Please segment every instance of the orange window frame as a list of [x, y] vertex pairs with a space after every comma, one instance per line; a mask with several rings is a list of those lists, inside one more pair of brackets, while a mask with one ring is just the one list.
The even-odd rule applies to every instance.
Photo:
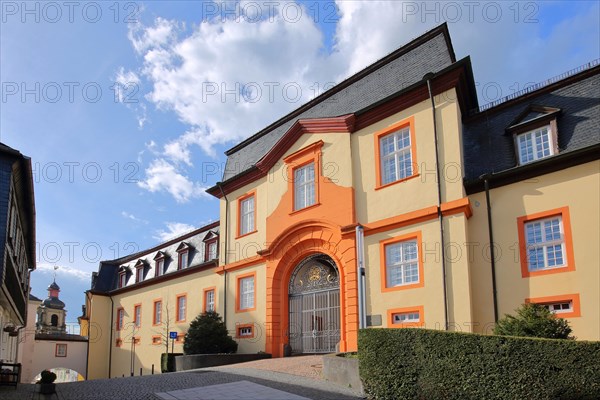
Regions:
[[[375, 190], [382, 189], [408, 180], [419, 176], [417, 160], [416, 135], [415, 132], [415, 121], [414, 117], [409, 117], [377, 132], [374, 135], [374, 143], [376, 167], [376, 181]], [[386, 184], [382, 184], [383, 175], [381, 169], [381, 152], [380, 139], [385, 136], [392, 134], [399, 130], [400, 130], [408, 126], [409, 127], [411, 160], [412, 166], [412, 175], [397, 180]]]
[[[153, 319], [153, 326], [157, 326], [162, 324], [162, 298], [158, 298], [160, 299], [155, 299], [153, 302], [153, 306], [152, 310], [153, 314], [152, 321]], [[160, 303], [161, 313], [161, 321], [159, 322], [156, 321], [156, 304], [159, 303]]]
[[[244, 194], [237, 198], [237, 222], [236, 239], [250, 235], [257, 232], [257, 201], [256, 190], [254, 190]], [[241, 231], [241, 220], [242, 202], [247, 199], [252, 197], [254, 198], [254, 223], [253, 230], [242, 234]]]
[[154, 345], [161, 345], [162, 343], [162, 336], [158, 335], [153, 335], [151, 339], [151, 344]]
[[115, 346], [118, 347], [122, 347], [123, 341], [122, 339], [118, 338], [115, 341]]
[[[257, 302], [257, 285], [256, 272], [250, 272], [252, 273], [247, 273], [236, 277], [236, 292], [235, 311], [236, 313], [247, 312], [256, 310]], [[241, 309], [241, 280], [245, 278], [250, 278], [248, 277], [253, 277], [254, 287], [253, 295], [254, 297], [254, 303], [252, 308], [247, 308]]]
[[[388, 292], [418, 288], [424, 287], [424, 272], [422, 248], [422, 236], [421, 231], [418, 231], [380, 241], [380, 267], [381, 289], [382, 292]], [[387, 265], [386, 246], [402, 242], [413, 241], [411, 240], [416, 240], [417, 244], [417, 254], [419, 278], [419, 282], [393, 287], [388, 287], [387, 282]]]
[[[117, 307], [117, 318], [115, 322], [116, 326], [116, 330], [118, 331], [122, 330], [124, 323], [124, 318], [125, 316], [123, 307], [119, 307], [118, 309]], [[120, 313], [123, 313], [123, 318], [120, 318]]]
[[[240, 324], [236, 325], [236, 338], [241, 339], [250, 339], [255, 337], [255, 333], [254, 324]], [[242, 329], [247, 329], [245, 328], [250, 328], [251, 334], [249, 335], [241, 335], [240, 333]]]
[[135, 345], [139, 345], [141, 342], [141, 337], [139, 336], [134, 336], [132, 339], [132, 340]]
[[[188, 307], [187, 297], [187, 293], [183, 293], [176, 296], [176, 323], [181, 323], [186, 322], [187, 311]], [[181, 298], [183, 298], [185, 302], [185, 308], [183, 318], [182, 317], [181, 319], [179, 302]]]
[[203, 289], [203, 309], [202, 309], [204, 313], [207, 312], [207, 293], [211, 291], [213, 292], [214, 300], [214, 306], [215, 310], [213, 311], [216, 311], [217, 298], [216, 297], [216, 287], [214, 286]]
[[548, 304], [566, 302], [572, 302], [572, 311], [565, 313], [556, 313], [555, 315], [560, 318], [572, 318], [581, 317], [580, 295], [578, 293], [574, 294], [570, 294], [550, 296], [534, 298], [526, 298], [524, 303], [544, 304]]
[[[522, 216], [517, 219], [519, 246], [519, 256], [520, 260], [522, 277], [526, 278], [557, 273], [561, 273], [575, 271], [575, 265], [569, 206]], [[527, 244], [525, 234], [525, 224], [537, 220], [553, 217], [561, 216], [563, 228], [566, 265], [562, 267], [555, 267], [538, 271], [530, 271], [528, 267], [527, 250]]]
[[[321, 172], [322, 147], [324, 143], [321, 139], [295, 152], [284, 158], [287, 169], [288, 190], [291, 194], [291, 210], [290, 214], [294, 214], [320, 205], [320, 185], [323, 178]], [[315, 183], [315, 203], [309, 206], [296, 210], [295, 207], [295, 188], [294, 184], [295, 178], [295, 171], [299, 168], [301, 168], [311, 163], [314, 163]]]
[[[418, 327], [422, 327], [425, 325], [424, 312], [424, 308], [421, 304], [420, 306], [406, 307], [402, 308], [388, 309], [387, 312], [387, 322], [388, 328], [395, 328]], [[393, 323], [393, 316], [396, 314], [403, 314], [416, 313], [417, 311], [419, 314], [419, 322], [397, 323]]]
[[180, 344], [184, 342], [185, 334], [181, 333], [178, 333], [176, 340], [175, 338], [175, 343], [176, 343]]
[[[133, 319], [134, 325], [135, 326], [138, 328], [142, 327], [141, 326], [142, 320], [142, 307], [141, 303], [139, 303], [134, 305], [133, 315]], [[139, 307], [139, 321], [138, 319], [138, 315], [137, 310]]]

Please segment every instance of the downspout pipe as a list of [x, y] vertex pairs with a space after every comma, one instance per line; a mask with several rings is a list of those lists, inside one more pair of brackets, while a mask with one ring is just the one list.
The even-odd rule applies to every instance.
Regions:
[[359, 329], [363, 329], [367, 327], [366, 318], [366, 290], [364, 258], [364, 230], [362, 226], [358, 225], [355, 230], [356, 234], [357, 269], [358, 302], [359, 324]]
[[109, 296], [111, 303], [111, 322], [110, 327], [109, 356], [109, 365], [108, 374], [109, 380], [111, 376], [112, 358], [113, 339], [114, 319], [114, 303], [113, 299], [111, 295], [109, 295]]
[[[223, 259], [225, 267], [228, 263], [228, 231], [229, 209], [229, 203], [221, 182], [217, 182], [216, 184], [219, 188], [222, 195], [225, 200], [226, 204], [225, 217], [224, 238], [223, 253], [224, 251]], [[228, 271], [224, 270], [224, 293], [223, 300], [224, 304], [223, 319], [226, 327], [227, 325], [227, 291], [228, 287], [227, 272]]]
[[437, 119], [435, 104], [431, 84], [431, 80], [435, 74], [431, 72], [422, 77], [427, 83], [428, 92], [431, 103], [433, 125], [435, 156], [436, 172], [437, 192], [438, 198], [437, 211], [440, 230], [441, 255], [442, 267], [443, 292], [444, 310], [444, 326], [446, 331], [449, 330], [448, 311], [447, 282], [446, 270], [445, 243], [444, 237], [443, 214], [441, 209], [442, 201], [442, 192], [440, 168], [440, 164], [438, 138]]
[[491, 271], [493, 295], [494, 322], [498, 323], [498, 313], [497, 294], [496, 271], [495, 254], [493, 232], [492, 213], [490, 197], [489, 185], [489, 181], [491, 178], [491, 174], [486, 174], [479, 177], [484, 180], [484, 185], [486, 201], [487, 216], [488, 226], [488, 239], [490, 247], [491, 267]]
[[[88, 291], [85, 292], [87, 301], [86, 307], [90, 307], [88, 308], [90, 309], [86, 308], [86, 312], [88, 319], [87, 345], [86, 356], [86, 374], [85, 379], [89, 381], [89, 356], [90, 346], [91, 320], [90, 316], [91, 308], [91, 299], [89, 296], [91, 293]], [[112, 340], [111, 342], [111, 348], [112, 346]], [[112, 328], [111, 326], [111, 330], [112, 332]], [[110, 374], [108, 377], [110, 378]]]

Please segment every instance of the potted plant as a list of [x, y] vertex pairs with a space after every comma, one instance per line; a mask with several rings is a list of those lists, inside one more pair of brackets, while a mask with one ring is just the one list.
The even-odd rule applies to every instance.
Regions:
[[41, 371], [41, 377], [37, 384], [39, 384], [38, 391], [42, 394], [51, 394], [55, 393], [56, 385], [54, 382], [58, 376], [56, 374], [48, 370]]

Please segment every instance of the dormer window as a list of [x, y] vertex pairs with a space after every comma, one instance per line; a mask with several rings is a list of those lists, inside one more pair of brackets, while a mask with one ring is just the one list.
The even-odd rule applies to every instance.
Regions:
[[188, 267], [189, 265], [189, 254], [192, 247], [187, 243], [183, 241], [177, 249], [178, 257], [178, 270], [184, 269]]
[[125, 287], [127, 282], [127, 272], [124, 268], [119, 274], [119, 276], [118, 287], [121, 288]]
[[524, 165], [549, 157], [558, 153], [558, 147], [557, 124], [556, 119], [561, 109], [530, 105], [506, 128], [507, 134], [513, 135], [515, 144], [516, 156], [519, 165]]
[[207, 262], [218, 258], [218, 236], [215, 232], [211, 231], [205, 236], [204, 240], [205, 246], [205, 252], [204, 261]]
[[517, 135], [517, 140], [519, 160], [519, 164], [526, 164], [553, 155], [555, 146], [553, 140], [550, 127], [549, 125], [521, 134]]
[[155, 264], [155, 277], [161, 276], [164, 274], [165, 270], [165, 260], [168, 256], [163, 252], [159, 251], [154, 258]]
[[145, 261], [141, 259], [139, 259], [136, 264], [135, 266], [136, 270], [136, 283], [142, 283], [145, 277], [146, 267], [147, 265]]

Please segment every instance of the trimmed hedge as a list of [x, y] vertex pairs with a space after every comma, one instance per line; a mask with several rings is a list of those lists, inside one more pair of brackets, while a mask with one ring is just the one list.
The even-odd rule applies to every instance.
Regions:
[[358, 348], [360, 374], [368, 397], [375, 399], [476, 399], [521, 400], [526, 399], [545, 400], [600, 399], [600, 342], [592, 342], [482, 335], [417, 329], [366, 329], [359, 332]]
[[176, 371], [175, 362], [175, 357], [183, 355], [183, 353], [162, 353], [161, 356], [161, 373], [174, 372]]

